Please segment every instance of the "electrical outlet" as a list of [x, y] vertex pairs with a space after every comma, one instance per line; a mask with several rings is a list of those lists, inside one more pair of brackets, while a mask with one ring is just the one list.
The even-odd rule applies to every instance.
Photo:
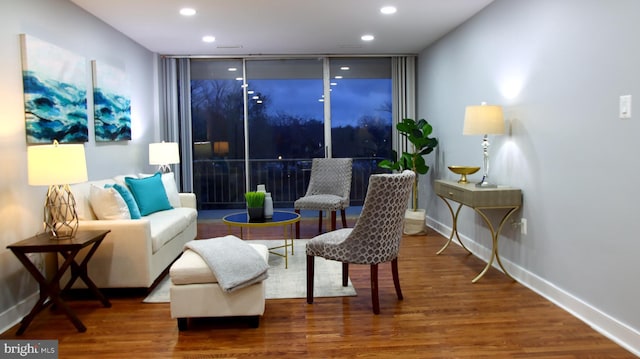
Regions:
[[520, 224], [520, 228], [522, 236], [523, 235], [527, 235], [527, 220], [526, 218], [522, 218]]

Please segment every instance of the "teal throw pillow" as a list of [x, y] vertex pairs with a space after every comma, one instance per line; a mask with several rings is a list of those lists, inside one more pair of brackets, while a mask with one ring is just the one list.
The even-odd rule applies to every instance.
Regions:
[[141, 214], [139, 208], [132, 194], [129, 189], [124, 186], [120, 184], [115, 184], [111, 185], [107, 184], [103, 187], [108, 188], [113, 187], [121, 196], [124, 200], [128, 208], [130, 213], [131, 219], [141, 219]]
[[170, 203], [163, 185], [160, 173], [157, 173], [152, 176], [144, 178], [138, 178], [126, 177], [125, 182], [129, 188], [140, 210], [140, 214], [143, 216], [156, 212], [173, 208]]

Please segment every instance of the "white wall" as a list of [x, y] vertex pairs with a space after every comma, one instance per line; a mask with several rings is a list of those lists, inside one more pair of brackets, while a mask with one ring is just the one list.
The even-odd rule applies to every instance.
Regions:
[[92, 114], [90, 60], [97, 60], [124, 69], [129, 76], [132, 108], [132, 141], [96, 144], [93, 135], [93, 121], [89, 119], [89, 141], [85, 146], [89, 179], [109, 178], [115, 175], [149, 170], [147, 162], [148, 143], [158, 139], [155, 55], [76, 6], [66, 0], [0, 0], [0, 98], [0, 309], [0, 333], [30, 311], [38, 287], [6, 246], [12, 243], [35, 234], [41, 230], [43, 201], [47, 188], [27, 186], [25, 121], [23, 99], [19, 34], [28, 34], [85, 57], [87, 62], [87, 88], [89, 96], [88, 113]]
[[[482, 165], [481, 136], [462, 136], [462, 128], [465, 106], [482, 102], [503, 105], [511, 131], [510, 135], [492, 137], [490, 174], [495, 182], [523, 188], [524, 206], [519, 216], [528, 218], [528, 235], [521, 235], [517, 228], [506, 226], [500, 241], [500, 252], [508, 270], [522, 282], [553, 300], [636, 353], [640, 353], [640, 284], [640, 263], [637, 258], [640, 251], [638, 205], [640, 196], [634, 187], [640, 177], [638, 134], [640, 130], [640, 43], [636, 35], [640, 32], [640, 2], [633, 0], [552, 0], [518, 1], [497, 0], [478, 15], [421, 53], [419, 59], [419, 117], [428, 118], [441, 142], [437, 154], [431, 159], [436, 167], [430, 177], [456, 179], [446, 165]], [[466, 208], [460, 216], [459, 231], [483, 254], [490, 245], [487, 228], [473, 211]], [[430, 224], [448, 236], [451, 224], [450, 214], [441, 200], [433, 195], [429, 181], [423, 181], [422, 202], [427, 204]], [[630, 120], [618, 119], [619, 95], [634, 95], [636, 107]]]

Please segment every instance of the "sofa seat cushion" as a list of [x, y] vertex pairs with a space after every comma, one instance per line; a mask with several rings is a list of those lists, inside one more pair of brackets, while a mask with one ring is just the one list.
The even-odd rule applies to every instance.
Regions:
[[[170, 269], [169, 273], [171, 281], [174, 285], [203, 284], [210, 283], [218, 283], [217, 279], [207, 264], [200, 255], [193, 251], [186, 249], [179, 259], [174, 262]], [[269, 254], [267, 247], [261, 244], [255, 244], [249, 243], [249, 245], [261, 255], [267, 263]]]
[[181, 208], [183, 207], [151, 213], [153, 214], [142, 217], [150, 221], [150, 227], [152, 243], [152, 252], [154, 253], [177, 235], [186, 229], [189, 225], [197, 220], [197, 211], [192, 208]]

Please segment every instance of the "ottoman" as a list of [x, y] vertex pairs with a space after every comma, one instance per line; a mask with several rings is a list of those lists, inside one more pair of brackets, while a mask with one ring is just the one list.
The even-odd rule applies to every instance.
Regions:
[[[259, 320], [265, 309], [265, 286], [264, 281], [256, 283], [247, 287], [228, 292], [223, 291], [214, 275], [204, 260], [197, 253], [187, 249], [178, 260], [173, 263], [169, 272], [171, 281], [170, 294], [170, 301], [171, 317], [177, 319], [179, 331], [187, 330], [188, 326], [188, 318], [201, 317], [221, 317], [244, 316], [250, 317], [252, 327], [257, 328], [259, 324]], [[248, 244], [262, 256], [267, 263], [269, 254], [268, 249], [264, 244]]]

